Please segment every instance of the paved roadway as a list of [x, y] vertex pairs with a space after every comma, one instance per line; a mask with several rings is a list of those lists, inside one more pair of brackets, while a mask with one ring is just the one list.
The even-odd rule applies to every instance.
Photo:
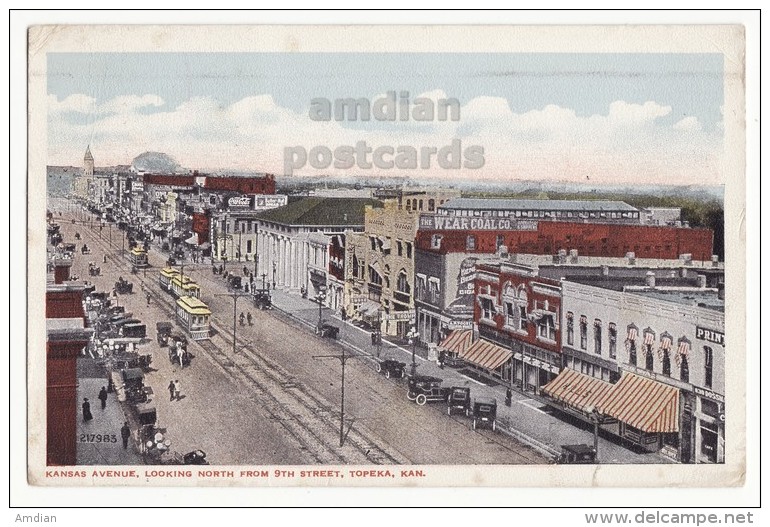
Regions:
[[[169, 363], [166, 350], [155, 345], [155, 320], [172, 320], [170, 298], [157, 287], [157, 273], [166, 256], [153, 248], [150, 253], [151, 269], [134, 277], [128, 273], [129, 264], [121, 259], [122, 232], [112, 227], [112, 247], [109, 243], [109, 228], [100, 229], [68, 223], [69, 218], [83, 219], [83, 213], [63, 200], [50, 200], [67, 242], [74, 241], [74, 231], [80, 232], [93, 251], [91, 255], [76, 255], [73, 273], [96, 284], [98, 290], [110, 290], [119, 275], [134, 282], [135, 294], [118, 297], [146, 325], [151, 342], [139, 349], [143, 353], [152, 352], [155, 370], [146, 376], [154, 390], [160, 425], [168, 428], [175, 448], [182, 453], [199, 447], [207, 452], [211, 461], [217, 464], [409, 463], [416, 464], [516, 464], [549, 462], [547, 457], [501, 433], [471, 431], [467, 418], [446, 416], [444, 406], [420, 407], [406, 400], [404, 381], [387, 380], [375, 372], [371, 360], [348, 360], [346, 370], [346, 445], [339, 449], [340, 363], [335, 359], [312, 357], [316, 355], [340, 355], [340, 343], [317, 337], [300, 321], [271, 311], [250, 310], [254, 318], [254, 327], [238, 327], [238, 354], [231, 354], [233, 299], [221, 295], [227, 292], [223, 279], [212, 274], [210, 264], [185, 266], [185, 271], [202, 285], [203, 297], [215, 313], [214, 326], [218, 332], [209, 343], [190, 347], [196, 356], [191, 367], [182, 369]], [[170, 402], [166, 386], [171, 379], [180, 379], [185, 399]], [[343, 328], [343, 338], [357, 346], [369, 336], [352, 326]], [[297, 297], [299, 319], [317, 317], [317, 307]], [[87, 265], [90, 260], [102, 266], [102, 277], [87, 277]], [[148, 307], [142, 291], [143, 285], [154, 299]], [[475, 385], [467, 377], [451, 383]], [[239, 299], [239, 311], [246, 308], [248, 299]], [[104, 254], [108, 255], [108, 264], [101, 263]]]

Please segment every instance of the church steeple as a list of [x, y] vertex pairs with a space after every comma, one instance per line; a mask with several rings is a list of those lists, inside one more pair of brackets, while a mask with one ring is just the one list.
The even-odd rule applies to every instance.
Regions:
[[84, 177], [92, 177], [94, 173], [94, 159], [90, 150], [90, 145], [88, 145], [85, 153], [84, 160]]

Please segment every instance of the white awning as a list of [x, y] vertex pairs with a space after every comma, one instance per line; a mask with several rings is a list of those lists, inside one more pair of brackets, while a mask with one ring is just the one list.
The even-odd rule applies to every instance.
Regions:
[[198, 245], [198, 233], [193, 233], [193, 235], [189, 238], [185, 240], [185, 243], [192, 245]]

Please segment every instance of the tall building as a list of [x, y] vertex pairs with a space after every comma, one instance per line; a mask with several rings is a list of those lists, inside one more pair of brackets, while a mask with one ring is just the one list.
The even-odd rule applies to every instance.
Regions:
[[88, 145], [84, 157], [84, 171], [83, 176], [87, 178], [93, 177], [94, 173], [94, 159], [90, 150], [90, 145]]

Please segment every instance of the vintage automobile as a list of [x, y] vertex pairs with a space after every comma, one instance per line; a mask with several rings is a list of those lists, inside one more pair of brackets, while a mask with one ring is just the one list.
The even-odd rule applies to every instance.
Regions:
[[121, 370], [121, 374], [125, 392], [126, 400], [132, 404], [147, 402], [148, 396], [144, 386], [144, 374], [140, 368], [129, 368]]
[[133, 283], [132, 283], [122, 278], [115, 283], [115, 291], [119, 294], [132, 294], [133, 290]]
[[408, 389], [407, 398], [415, 402], [419, 405], [424, 405], [428, 402], [446, 402], [451, 389], [446, 387], [441, 386], [443, 380], [432, 376], [416, 375], [408, 378]]
[[475, 430], [478, 428], [490, 428], [494, 431], [496, 428], [496, 420], [497, 404], [496, 399], [492, 398], [480, 397], [473, 401], [473, 416], [472, 429]]
[[456, 412], [463, 413], [467, 416], [470, 415], [471, 403], [470, 388], [464, 387], [452, 387], [447, 400], [447, 415], [452, 415]]
[[139, 323], [135, 323], [127, 323], [122, 326], [120, 330], [121, 336], [131, 338], [146, 338], [146, 325]]
[[383, 373], [386, 378], [394, 377], [399, 379], [404, 377], [406, 364], [391, 358], [385, 358], [376, 362], [375, 369], [378, 373]]
[[170, 364], [179, 365], [183, 367], [189, 366], [192, 360], [193, 356], [187, 349], [186, 345], [183, 346], [180, 341], [175, 345], [170, 345], [168, 351]]
[[228, 282], [230, 288], [235, 289], [241, 289], [242, 285], [242, 277], [238, 275], [233, 274], [229, 274], [227, 278]]
[[339, 332], [340, 328], [331, 324], [327, 323], [323, 323], [316, 327], [316, 334], [323, 338], [337, 339]]
[[596, 452], [591, 446], [584, 444], [576, 444], [572, 445], [561, 445], [562, 452], [558, 458], [557, 462], [561, 464], [594, 464], [596, 461]]
[[272, 308], [272, 304], [271, 297], [269, 289], [254, 289], [253, 294], [255, 308], [256, 307], [263, 310]]
[[173, 326], [172, 322], [162, 321], [156, 323], [157, 339], [159, 346], [163, 347], [168, 345], [169, 337], [172, 332]]
[[206, 459], [206, 453], [201, 450], [196, 450], [184, 454], [183, 459], [183, 465], [209, 465], [209, 463]]

